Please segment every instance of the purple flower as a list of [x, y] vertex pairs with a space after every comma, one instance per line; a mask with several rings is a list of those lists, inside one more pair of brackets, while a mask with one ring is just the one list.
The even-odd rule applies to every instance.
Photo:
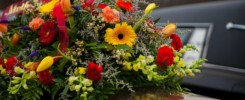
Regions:
[[29, 58], [33, 57], [37, 55], [38, 55], [38, 51], [36, 50], [32, 52], [28, 57]]
[[21, 29], [26, 30], [30, 30], [32, 29], [28, 26], [23, 26], [21, 27], [19, 28]]
[[78, 10], [82, 9], [78, 6], [73, 6], [73, 7], [76, 11], [80, 11]]
[[6, 24], [10, 22], [7, 20], [1, 20], [0, 23]]

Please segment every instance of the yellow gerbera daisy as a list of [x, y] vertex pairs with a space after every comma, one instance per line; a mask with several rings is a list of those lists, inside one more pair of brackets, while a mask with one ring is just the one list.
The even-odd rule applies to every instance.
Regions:
[[106, 42], [108, 42], [108, 43], [113, 45], [126, 44], [131, 47], [135, 44], [136, 38], [137, 36], [133, 28], [125, 22], [123, 22], [122, 25], [118, 24], [117, 23], [114, 29], [110, 28], [109, 27], [106, 31], [106, 33], [104, 37]]

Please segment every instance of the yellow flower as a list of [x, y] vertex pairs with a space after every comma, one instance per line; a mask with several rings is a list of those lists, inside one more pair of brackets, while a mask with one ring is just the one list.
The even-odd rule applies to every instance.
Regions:
[[6, 69], [1, 69], [1, 74], [6, 74]]
[[123, 69], [126, 70], [130, 70], [128, 71], [132, 70], [131, 63], [132, 62], [124, 62], [124, 65]]
[[104, 37], [106, 42], [108, 42], [108, 43], [113, 45], [126, 44], [131, 47], [135, 44], [136, 38], [137, 36], [133, 28], [125, 22], [123, 22], [122, 25], [118, 24], [117, 23], [114, 29], [108, 28], [106, 31], [106, 33]]
[[85, 74], [86, 72], [86, 68], [82, 67], [79, 67], [79, 74]]
[[59, 0], [54, 0], [50, 1], [50, 2], [43, 5], [39, 8], [39, 12], [44, 13], [51, 13], [49, 12], [53, 11], [53, 9], [57, 2], [59, 2]]
[[179, 61], [177, 66], [182, 67], [184, 67], [184, 59], [180, 59], [180, 61]]
[[43, 71], [47, 69], [52, 66], [54, 61], [53, 57], [49, 56], [45, 57], [40, 63], [39, 66], [38, 66], [36, 71], [38, 72]]
[[176, 30], [177, 26], [175, 24], [171, 23], [169, 24], [162, 29], [162, 34], [163, 32], [164, 38], [165, 38], [169, 37], [172, 33], [173, 35]]
[[140, 66], [140, 63], [135, 64], [133, 65], [133, 69], [134, 71], [138, 71]]
[[152, 3], [148, 5], [145, 10], [145, 14], [147, 14], [147, 15], [151, 14], [154, 9], [156, 8], [156, 4], [154, 3]]

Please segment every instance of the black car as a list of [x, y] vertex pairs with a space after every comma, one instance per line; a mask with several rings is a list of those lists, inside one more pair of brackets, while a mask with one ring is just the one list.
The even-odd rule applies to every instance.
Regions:
[[184, 85], [192, 90], [193, 92], [218, 98], [225, 99], [229, 97], [245, 96], [245, 36], [245, 1], [240, 0], [230, 0], [228, 1], [221, 1], [190, 5], [181, 6], [165, 8], [158, 9], [153, 12], [152, 17], [157, 18], [161, 17], [160, 22], [165, 23], [171, 22], [172, 23], [176, 23], [179, 29], [190, 29], [191, 31], [187, 33], [183, 40], [184, 43], [191, 43], [197, 46], [200, 51], [200, 55], [192, 53], [184, 55], [187, 61], [201, 57], [202, 58], [206, 58], [208, 61], [204, 63], [200, 74], [195, 77], [189, 77], [184, 79]]

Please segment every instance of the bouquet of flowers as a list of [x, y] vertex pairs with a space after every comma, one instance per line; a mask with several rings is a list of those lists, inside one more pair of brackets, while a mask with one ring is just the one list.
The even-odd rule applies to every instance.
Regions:
[[[4, 12], [0, 24], [1, 41], [0, 54], [0, 99], [16, 99], [21, 98], [24, 100], [36, 100], [48, 95], [51, 99], [85, 99], [94, 100], [108, 99], [108, 97], [123, 89], [133, 92], [135, 88], [153, 87], [160, 88], [172, 93], [181, 93], [185, 91], [181, 86], [182, 79], [186, 76], [193, 76], [200, 71], [201, 65], [206, 59], [200, 59], [190, 64], [184, 64], [183, 54], [188, 51], [197, 49], [190, 44], [183, 46], [178, 33], [176, 33], [176, 25], [172, 23], [167, 24], [164, 28], [155, 25], [159, 20], [153, 20], [150, 14], [157, 6], [153, 3], [149, 3], [142, 0], [23, 0], [19, 3], [11, 6], [9, 12]], [[140, 10], [139, 4], [144, 4], [148, 5], [144, 10]]]

